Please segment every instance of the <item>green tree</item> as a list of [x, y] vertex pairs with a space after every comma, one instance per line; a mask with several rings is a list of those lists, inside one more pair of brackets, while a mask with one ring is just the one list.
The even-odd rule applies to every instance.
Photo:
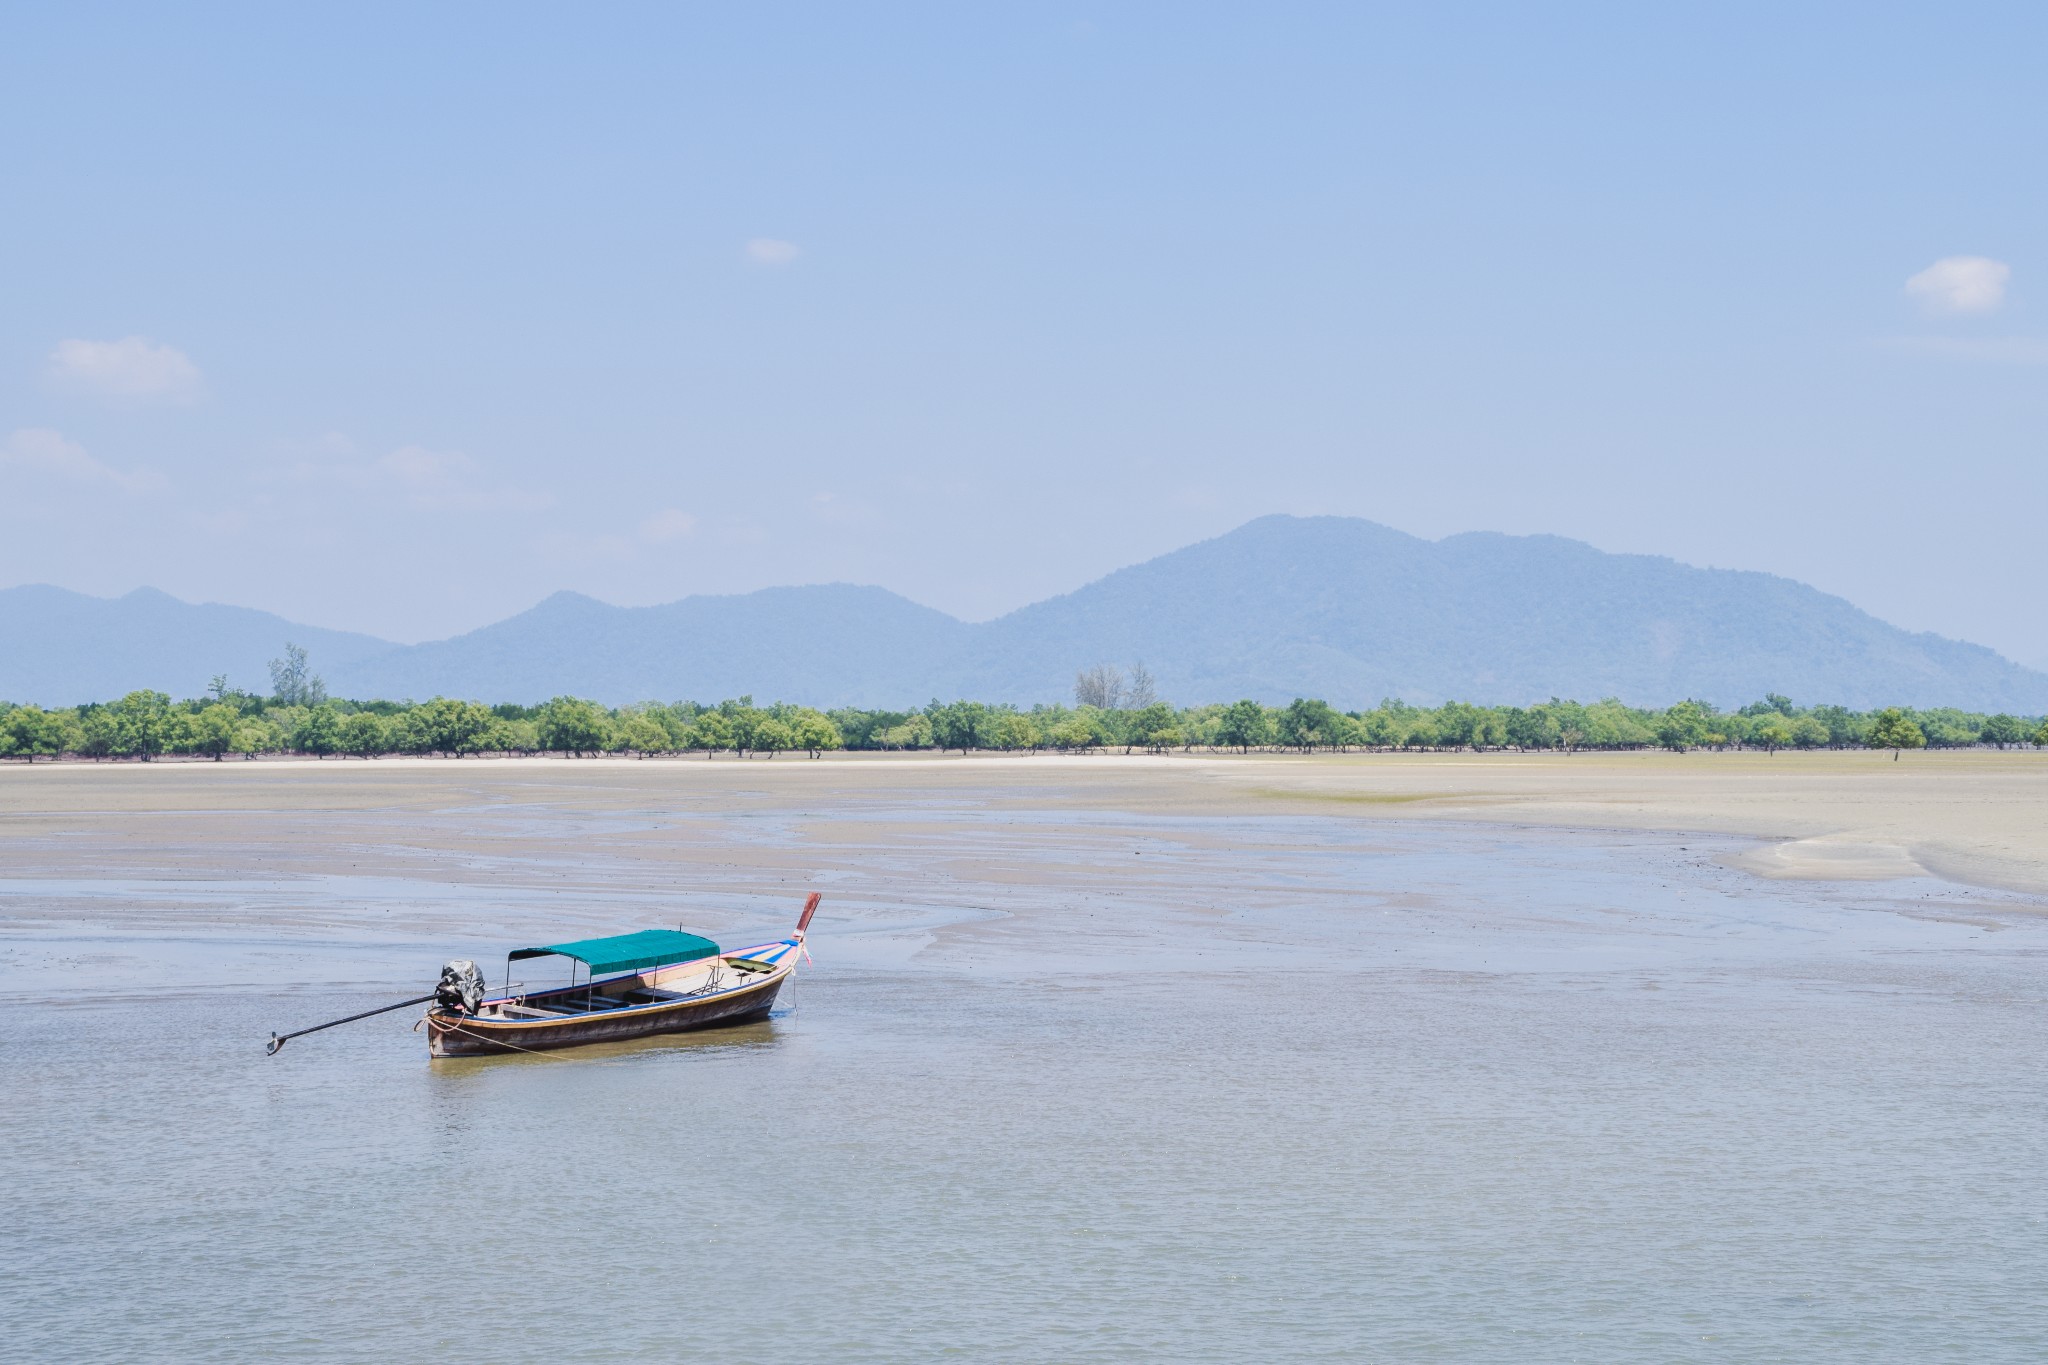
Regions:
[[83, 741], [82, 728], [75, 712], [71, 710], [49, 712], [45, 726], [48, 752], [54, 756], [80, 753]]
[[1981, 729], [1980, 735], [1982, 742], [1995, 745], [2002, 749], [2025, 742], [2029, 729], [2019, 717], [2002, 713], [1987, 717]]
[[876, 749], [888, 747], [881, 738], [888, 730], [907, 721], [911, 713], [876, 710], [868, 711], [852, 708], [839, 708], [826, 714], [842, 735], [844, 746], [849, 749]]
[[755, 732], [762, 721], [769, 718], [768, 712], [754, 706], [751, 695], [744, 695], [738, 698], [721, 701], [715, 710], [725, 721], [729, 731], [732, 748], [743, 757], [753, 750]]
[[1252, 748], [1272, 743], [1273, 723], [1265, 708], [1256, 701], [1245, 699], [1230, 704], [1222, 713], [1216, 735], [1218, 744], [1237, 747], [1241, 754]]
[[1437, 708], [1434, 717], [1440, 742], [1451, 747], [1478, 747], [1482, 742], [1482, 729], [1487, 717], [1483, 709], [1464, 702], [1450, 701]]
[[1159, 752], [1182, 742], [1182, 734], [1172, 707], [1165, 703], [1155, 702], [1131, 712], [1127, 720], [1126, 739], [1130, 745], [1141, 746]]
[[138, 756], [145, 762], [165, 751], [174, 733], [169, 697], [164, 693], [148, 690], [139, 690], [127, 694], [114, 708], [118, 716], [115, 753]]
[[220, 761], [224, 754], [233, 750], [236, 732], [243, 719], [235, 707], [218, 701], [205, 707], [188, 720], [189, 740], [193, 751], [210, 756], [216, 761]]
[[1183, 708], [1178, 714], [1177, 723], [1182, 732], [1187, 745], [1213, 749], [1219, 746], [1218, 732], [1225, 707], [1218, 704], [1209, 704], [1204, 706]]
[[993, 710], [985, 704], [963, 700], [948, 704], [940, 703], [935, 699], [924, 711], [931, 724], [934, 745], [942, 750], [958, 748], [964, 753], [972, 749], [992, 747], [989, 739]]
[[390, 751], [391, 743], [386, 722], [374, 712], [359, 711], [342, 718], [339, 727], [338, 742], [340, 752], [365, 759]]
[[538, 737], [543, 750], [560, 751], [579, 756], [598, 753], [607, 747], [610, 735], [610, 721], [604, 710], [591, 701], [560, 695], [543, 705], [536, 719]]
[[232, 751], [239, 753], [245, 760], [254, 758], [257, 754], [273, 750], [279, 743], [279, 735], [262, 719], [245, 718], [237, 725], [232, 745]]
[[666, 751], [671, 752], [686, 750], [693, 721], [701, 708], [690, 702], [680, 702], [671, 706], [651, 705], [646, 708], [648, 714], [660, 723], [668, 733], [669, 739]]
[[1788, 719], [1796, 715], [1797, 711], [1790, 699], [1778, 693], [1767, 693], [1764, 699], [1741, 708], [1739, 714], [1752, 718], [1759, 718], [1773, 713]]
[[324, 703], [312, 707], [292, 730], [287, 741], [290, 748], [298, 752], [324, 757], [341, 749], [341, 732], [340, 717], [332, 706]]
[[1820, 705], [1812, 708], [1807, 714], [1827, 729], [1829, 736], [1827, 743], [1832, 747], [1862, 746], [1868, 731], [1869, 720], [1839, 705]]
[[899, 724], [887, 728], [878, 737], [881, 746], [887, 749], [916, 751], [932, 747], [934, 743], [934, 732], [929, 718], [923, 712], [910, 714]]
[[1750, 730], [1749, 742], [1763, 748], [1772, 753], [1781, 748], [1788, 747], [1794, 743], [1793, 725], [1782, 713], [1772, 710], [1759, 718]]
[[1900, 708], [1884, 708], [1873, 715], [1866, 741], [1867, 747], [1874, 749], [1891, 749], [1896, 763], [1902, 749], [1919, 749], [1926, 744], [1925, 736], [1917, 724]]
[[1066, 712], [1040, 725], [1041, 740], [1047, 747], [1064, 752], [1075, 752], [1091, 748], [1095, 741], [1094, 732], [1085, 717], [1075, 712]]
[[708, 757], [714, 752], [736, 749], [736, 742], [730, 718], [721, 712], [715, 710], [702, 713], [695, 717], [690, 727], [685, 747], [693, 751], [704, 751]]
[[1475, 749], [1497, 749], [1508, 745], [1507, 719], [1505, 711], [1492, 708], [1482, 708], [1472, 727], [1470, 742]]
[[645, 755], [670, 751], [672, 743], [668, 730], [654, 718], [644, 712], [629, 712], [621, 717], [613, 732], [612, 743], [619, 750]]
[[752, 752], [765, 753], [772, 759], [776, 753], [796, 748], [795, 738], [789, 726], [782, 721], [771, 716], [767, 716], [754, 726], [751, 747]]
[[1524, 751], [1533, 751], [1556, 747], [1558, 740], [1558, 727], [1545, 708], [1539, 706], [1526, 709], [1515, 707], [1507, 708], [1503, 714], [1505, 743]]
[[1649, 713], [1639, 712], [1610, 697], [1582, 709], [1586, 727], [1582, 745], [1589, 748], [1611, 749], [1641, 747], [1659, 742], [1659, 736], [1653, 726], [1654, 719]]
[[840, 731], [826, 715], [808, 708], [797, 708], [787, 721], [791, 734], [793, 748], [805, 750], [812, 759], [819, 758], [823, 751], [842, 748], [844, 741]]
[[54, 718], [33, 704], [11, 708], [0, 720], [0, 755], [18, 757], [32, 763], [37, 756], [52, 756], [56, 753], [62, 730]]
[[991, 709], [982, 738], [987, 747], [1006, 752], [1038, 749], [1043, 742], [1043, 733], [1033, 717], [1019, 712], [1013, 707], [1005, 705]]
[[1586, 708], [1576, 701], [1563, 701], [1554, 697], [1536, 709], [1543, 713], [1546, 724], [1554, 735], [1553, 745], [1569, 754], [1586, 742], [1592, 724]]
[[1826, 726], [1810, 715], [1801, 715], [1791, 719], [1790, 726], [1793, 744], [1800, 749], [1809, 749], [1827, 746], [1830, 740], [1830, 733]]
[[1678, 752], [1709, 742], [1710, 724], [1713, 714], [1712, 709], [1702, 702], [1688, 700], [1676, 704], [1666, 710], [1657, 720], [1654, 733], [1657, 741], [1662, 747]]
[[1097, 744], [1096, 732], [1086, 716], [1076, 711], [1063, 716], [1044, 729], [1047, 744], [1057, 751], [1069, 753], [1085, 752]]
[[437, 696], [407, 713], [404, 722], [404, 747], [410, 752], [447, 754], [453, 756], [476, 752], [481, 741], [496, 720], [489, 710], [477, 703]]
[[1281, 741], [1308, 753], [1318, 745], [1331, 742], [1337, 714], [1327, 703], [1317, 699], [1296, 698], [1281, 713], [1278, 720], [1278, 729]]
[[492, 752], [509, 753], [536, 753], [540, 748], [537, 726], [534, 721], [524, 718], [494, 718], [491, 725], [479, 746]]
[[1360, 743], [1369, 747], [1382, 748], [1398, 748], [1402, 738], [1402, 731], [1394, 716], [1383, 706], [1359, 712], [1357, 730]]
[[1952, 708], [1936, 708], [1916, 713], [1908, 712], [1908, 717], [1918, 725], [1928, 747], [1966, 747], [1979, 743], [1985, 718]]
[[80, 739], [77, 752], [95, 759], [111, 756], [118, 751], [120, 718], [114, 707], [95, 704], [87, 704], [79, 708]]

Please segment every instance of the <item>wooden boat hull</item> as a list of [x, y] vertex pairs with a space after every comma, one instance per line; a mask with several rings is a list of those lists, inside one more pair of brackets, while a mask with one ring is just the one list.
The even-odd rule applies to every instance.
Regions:
[[451, 1012], [436, 1006], [424, 1018], [432, 1058], [450, 1058], [549, 1050], [744, 1023], [767, 1016], [783, 983], [793, 974], [797, 956], [793, 952], [773, 970], [752, 981], [669, 1002], [587, 1014], [536, 1019], [484, 1017]]

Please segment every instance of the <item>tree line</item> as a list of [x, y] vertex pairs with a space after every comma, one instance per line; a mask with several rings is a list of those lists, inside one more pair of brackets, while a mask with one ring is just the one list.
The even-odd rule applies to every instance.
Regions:
[[536, 705], [479, 703], [440, 696], [420, 703], [331, 699], [302, 668], [268, 696], [239, 691], [218, 678], [207, 695], [177, 702], [157, 691], [134, 691], [116, 701], [52, 710], [0, 702], [0, 758], [153, 759], [163, 755], [355, 757], [494, 754], [818, 756], [829, 750], [1131, 752], [1179, 749], [1331, 751], [1724, 749], [1917, 748], [2048, 746], [2048, 722], [2032, 717], [1938, 709], [1886, 708], [1865, 713], [1833, 705], [1799, 706], [1777, 694], [1730, 712], [1693, 700], [1660, 709], [1554, 699], [1524, 707], [1451, 702], [1428, 708], [1390, 699], [1369, 710], [1345, 712], [1313, 698], [1273, 707], [1253, 701], [1179, 708], [1158, 700], [1104, 707], [1093, 702], [1025, 707], [962, 700], [903, 710], [842, 708], [828, 712], [784, 703], [758, 707], [749, 696], [706, 705], [688, 701], [611, 707], [567, 695]]

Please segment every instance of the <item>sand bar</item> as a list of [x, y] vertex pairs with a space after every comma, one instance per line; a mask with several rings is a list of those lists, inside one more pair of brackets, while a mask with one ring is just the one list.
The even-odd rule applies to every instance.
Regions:
[[1745, 836], [1770, 842], [1736, 857], [1743, 869], [1766, 877], [1861, 880], [1930, 875], [1975, 885], [2048, 895], [2048, 752], [1963, 751], [1935, 753], [1726, 753], [1317, 755], [835, 756], [825, 759], [518, 759], [0, 765], [0, 857], [11, 875], [70, 875], [89, 865], [99, 875], [196, 875], [224, 864], [305, 873], [351, 871], [365, 848], [418, 851], [423, 875], [459, 875], [446, 854], [487, 856], [535, 833], [520, 812], [531, 807], [573, 817], [566, 825], [551, 815], [546, 836], [598, 838], [646, 859], [714, 860], [718, 851], [640, 837], [635, 813], [690, 809], [758, 815], [829, 811], [841, 821], [904, 808], [1015, 810], [1203, 815], [1315, 814], [1350, 820], [1441, 820]]

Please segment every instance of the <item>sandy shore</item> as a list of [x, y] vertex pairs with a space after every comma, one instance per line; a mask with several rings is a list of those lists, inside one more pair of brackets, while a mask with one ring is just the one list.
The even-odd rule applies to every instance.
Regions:
[[[228, 862], [244, 871], [347, 872], [374, 846], [381, 859], [411, 847], [428, 873], [451, 853], [485, 857], [527, 837], [601, 839], [632, 859], [715, 861], [718, 849], [643, 837], [636, 814], [687, 809], [769, 818], [801, 812], [857, 825], [865, 812], [947, 809], [1065, 811], [1081, 825], [1094, 810], [1150, 814], [1317, 814], [1348, 820], [1445, 820], [1753, 837], [1771, 842], [1735, 858], [1741, 868], [1764, 877], [1865, 880], [1930, 875], [1976, 885], [2048, 895], [2048, 753], [1914, 753], [1895, 763], [1887, 753], [1497, 755], [1007, 756], [846, 756], [810, 760], [408, 760], [117, 765], [0, 765], [0, 858], [11, 875], [203, 874]], [[543, 835], [526, 815], [551, 812]]]

